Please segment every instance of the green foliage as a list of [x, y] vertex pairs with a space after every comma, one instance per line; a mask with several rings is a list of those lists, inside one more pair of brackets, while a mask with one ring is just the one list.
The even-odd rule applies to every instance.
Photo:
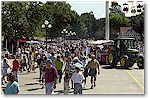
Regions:
[[80, 15], [82, 16], [78, 16], [75, 21], [71, 24], [73, 31], [75, 31], [77, 34], [79, 38], [86, 38], [87, 36], [92, 37], [93, 37], [97, 30], [98, 30], [95, 17], [94, 18], [93, 12], [89, 12], [91, 13], [84, 13]]
[[32, 37], [40, 35], [40, 36], [43, 35], [43, 36], [45, 35], [40, 33], [45, 33], [45, 29], [42, 29], [41, 26], [44, 22], [47, 19], [52, 26], [52, 28], [50, 29], [48, 29], [48, 36], [52, 37], [53, 38], [60, 36], [62, 36], [61, 32], [67, 25], [71, 23], [71, 22], [77, 15], [77, 13], [76, 12], [71, 10], [71, 6], [65, 2], [49, 2], [45, 3], [39, 2], [2, 2], [2, 28], [3, 32], [7, 34], [9, 38], [10, 37], [15, 37], [16, 39], [20, 38], [21, 35], [25, 36], [28, 40], [30, 36], [31, 37]]
[[[95, 19], [93, 12], [88, 13], [84, 13], [79, 16], [76, 11], [72, 10], [71, 11], [71, 7], [68, 3], [64, 2], [48, 2], [44, 3], [40, 2], [26, 2], [28, 1], [21, 2], [17, 2], [6, 1], [2, 2], [2, 32], [6, 33], [6, 34], [9, 39], [14, 36], [14, 40], [16, 40], [20, 38], [20, 36], [24, 36], [28, 39], [32, 37], [37, 36], [44, 37], [45, 35], [45, 29], [42, 29], [41, 27], [45, 20], [48, 20], [52, 27], [51, 29], [48, 29], [48, 36], [52, 38], [63, 36], [64, 35], [60, 32], [65, 28], [69, 31], [71, 31], [76, 32], [76, 33], [79, 38], [94, 37], [99, 38], [95, 36], [95, 34], [98, 30], [102, 33], [106, 32], [105, 31], [105, 18]], [[131, 19], [132, 21], [134, 30], [144, 36], [144, 13], [138, 16], [133, 18], [134, 19], [127, 18], [123, 12], [121, 12], [120, 7], [117, 2], [113, 2], [110, 9], [110, 24], [111, 30], [110, 28], [111, 33], [118, 33], [120, 28], [120, 27], [131, 26]]]
[[144, 13], [143, 11], [140, 15], [133, 17], [129, 18], [131, 19], [132, 26], [135, 31], [141, 35], [143, 41], [144, 39]]
[[119, 32], [120, 27], [123, 27], [130, 26], [130, 19], [126, 18], [126, 17], [121, 15], [120, 13], [116, 12], [110, 12], [110, 20], [112, 29], [115, 29], [117, 33], [118, 32]]

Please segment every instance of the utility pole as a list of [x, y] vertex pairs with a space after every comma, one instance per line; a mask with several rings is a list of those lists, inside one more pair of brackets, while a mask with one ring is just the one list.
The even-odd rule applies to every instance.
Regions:
[[105, 25], [106, 25], [105, 32], [105, 39], [108, 40], [109, 40], [110, 36], [109, 29], [110, 31], [109, 22], [109, 1], [106, 1], [106, 12]]

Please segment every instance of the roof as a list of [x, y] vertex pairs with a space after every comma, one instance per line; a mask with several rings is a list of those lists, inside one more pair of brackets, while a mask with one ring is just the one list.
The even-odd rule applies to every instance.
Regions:
[[129, 29], [133, 28], [131, 27], [120, 27], [120, 33], [127, 33]]

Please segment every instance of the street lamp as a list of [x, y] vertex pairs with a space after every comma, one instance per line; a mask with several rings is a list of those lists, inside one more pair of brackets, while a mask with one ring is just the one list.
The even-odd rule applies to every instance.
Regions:
[[65, 34], [67, 34], [69, 32], [65, 29], [63, 29], [61, 33], [63, 34], [64, 42], [65, 40]]
[[46, 19], [43, 25], [42, 23], [42, 28], [44, 29], [45, 27], [46, 33], [46, 52], [47, 50], [47, 40], [48, 36], [47, 38], [48, 28], [50, 28], [48, 29], [52, 28], [52, 25], [50, 24], [49, 23]]
[[72, 35], [76, 35], [75, 31], [74, 33], [73, 31]]

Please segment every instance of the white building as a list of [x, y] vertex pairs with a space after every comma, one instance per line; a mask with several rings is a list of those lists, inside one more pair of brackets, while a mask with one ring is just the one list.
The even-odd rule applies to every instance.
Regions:
[[118, 38], [135, 38], [137, 40], [135, 41], [141, 40], [141, 38], [140, 34], [135, 32], [132, 28], [133, 27], [120, 27], [120, 32]]

